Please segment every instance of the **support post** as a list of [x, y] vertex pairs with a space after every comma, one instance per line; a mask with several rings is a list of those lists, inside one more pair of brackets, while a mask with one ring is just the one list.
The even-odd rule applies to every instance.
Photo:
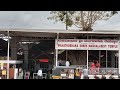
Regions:
[[28, 50], [28, 44], [24, 44], [23, 46], [24, 56], [24, 69], [27, 70], [28, 70], [28, 52], [29, 48]]
[[87, 52], [87, 70], [88, 68], [88, 61], [89, 63], [88, 58], [88, 49]]
[[57, 63], [58, 59], [58, 49], [56, 49], [56, 68], [58, 65], [58, 61]]
[[17, 38], [16, 37], [12, 37], [11, 41], [10, 45], [11, 43], [11, 56], [12, 60], [17, 60]]
[[108, 64], [107, 60], [108, 62], [107, 57], [107, 49], [106, 51], [106, 69], [108, 66], [107, 62]]
[[[58, 49], [56, 47], [56, 53], [55, 57], [56, 65], [55, 65], [57, 68], [58, 64]], [[59, 39], [59, 33], [57, 33], [57, 38], [55, 42], [55, 45], [57, 45], [58, 37]]]
[[8, 42], [7, 55], [7, 79], [9, 79], [9, 52], [10, 42], [10, 38], [9, 31], [7, 31], [8, 35]]
[[119, 53], [118, 60], [118, 72], [120, 75], [120, 36], [119, 38], [119, 46], [118, 55]]
[[120, 75], [120, 50], [119, 48], [118, 54], [119, 52], [118, 63], [118, 69], [119, 71], [118, 71]]
[[[56, 66], [56, 48], [54, 51], [54, 60], [53, 65]], [[55, 42], [56, 44], [56, 39]]]
[[[89, 55], [88, 50], [89, 50], [88, 45], [88, 41], [87, 43], [87, 70], [90, 68], [88, 67], [89, 61], [89, 56], [88, 53]], [[87, 34], [87, 41], [88, 39], [88, 32]]]

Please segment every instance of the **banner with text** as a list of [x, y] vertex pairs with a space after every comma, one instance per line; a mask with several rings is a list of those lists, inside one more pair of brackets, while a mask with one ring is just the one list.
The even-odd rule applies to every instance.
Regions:
[[91, 50], [119, 50], [119, 41], [117, 40], [109, 40], [95, 39], [58, 39], [57, 41], [56, 39], [55, 49], [59, 49], [72, 50], [88, 50], [86, 49]]

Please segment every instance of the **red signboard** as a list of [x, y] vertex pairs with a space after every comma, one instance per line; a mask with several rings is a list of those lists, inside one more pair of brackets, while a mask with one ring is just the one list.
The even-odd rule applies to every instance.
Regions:
[[46, 63], [50, 61], [47, 59], [39, 59], [40, 62], [46, 62]]

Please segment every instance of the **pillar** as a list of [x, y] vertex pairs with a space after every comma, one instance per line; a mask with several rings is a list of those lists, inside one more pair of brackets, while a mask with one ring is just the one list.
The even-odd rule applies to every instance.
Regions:
[[53, 64], [55, 68], [56, 65], [56, 48], [54, 51], [54, 61]]
[[28, 48], [28, 44], [24, 44], [23, 46], [24, 58], [24, 69], [27, 70], [28, 70], [28, 53], [29, 55], [28, 51], [29, 49]]
[[55, 66], [57, 67], [58, 65], [58, 49], [56, 49], [56, 56], [55, 54], [56, 62], [55, 60], [56, 64]]
[[119, 44], [118, 48], [119, 46], [118, 55], [118, 72], [120, 75], [120, 36], [119, 38]]
[[88, 49], [87, 52], [87, 69], [89, 69], [88, 64], [89, 64], [88, 57]]
[[11, 49], [11, 59], [13, 60], [17, 60], [17, 38], [16, 37], [12, 37], [10, 44], [12, 45], [10, 45]]
[[[58, 50], [59, 49], [55, 48], [56, 52], [55, 57], [56, 65], [55, 65], [57, 68], [58, 64]], [[55, 41], [55, 46], [58, 44], [57, 41], [59, 38], [59, 33], [57, 33], [57, 39]]]
[[107, 58], [108, 60], [107, 56], [108, 58], [108, 53], [106, 49], [106, 69], [108, 66], [108, 61]]

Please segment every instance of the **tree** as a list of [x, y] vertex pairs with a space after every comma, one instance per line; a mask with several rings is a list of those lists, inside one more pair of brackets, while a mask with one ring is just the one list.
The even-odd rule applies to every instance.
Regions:
[[[85, 31], [92, 31], [92, 28], [95, 22], [99, 20], [107, 20], [115, 14], [119, 13], [116, 11], [53, 11], [50, 13], [54, 16], [49, 17], [48, 19], [52, 20], [56, 20], [54, 21], [57, 22], [59, 21], [66, 24], [66, 26], [69, 26], [70, 27], [74, 25], [79, 28], [80, 28]], [[67, 30], [67, 27], [66, 28]]]

